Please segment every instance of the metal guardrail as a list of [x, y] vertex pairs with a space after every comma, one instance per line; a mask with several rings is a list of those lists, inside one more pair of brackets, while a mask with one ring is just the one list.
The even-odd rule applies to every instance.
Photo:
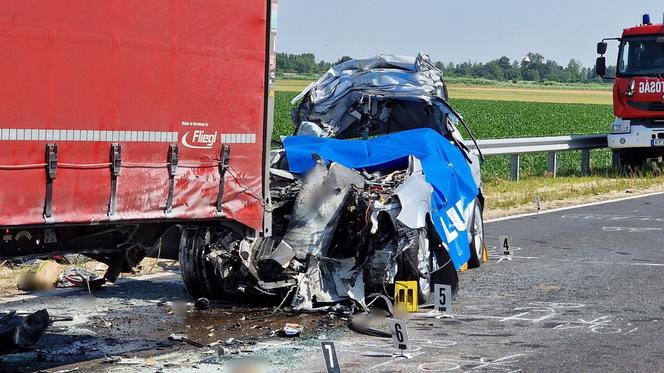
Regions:
[[[494, 139], [478, 140], [477, 144], [482, 152], [485, 156], [500, 155], [511, 155], [511, 170], [510, 174], [512, 180], [518, 181], [519, 177], [520, 159], [520, 154], [548, 152], [548, 171], [552, 173], [555, 178], [557, 170], [557, 152], [575, 150], [581, 150], [582, 154], [581, 163], [581, 170], [584, 175], [590, 174], [590, 150], [595, 149], [608, 148], [607, 135], [581, 135], [576, 136], [537, 137], [531, 138]], [[476, 149], [475, 145], [471, 140], [464, 143], [471, 149]]]

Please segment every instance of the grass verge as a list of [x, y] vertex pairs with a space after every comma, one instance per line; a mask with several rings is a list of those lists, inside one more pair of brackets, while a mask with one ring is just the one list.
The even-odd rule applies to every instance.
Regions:
[[485, 219], [532, 212], [537, 212], [536, 200], [539, 198], [542, 211], [544, 210], [643, 194], [664, 191], [664, 176], [655, 175], [651, 172], [646, 172], [625, 176], [616, 171], [606, 170], [591, 176], [583, 177], [561, 177], [555, 178], [548, 176], [529, 177], [516, 182], [498, 179], [492, 180], [484, 184], [484, 192], [486, 200]]

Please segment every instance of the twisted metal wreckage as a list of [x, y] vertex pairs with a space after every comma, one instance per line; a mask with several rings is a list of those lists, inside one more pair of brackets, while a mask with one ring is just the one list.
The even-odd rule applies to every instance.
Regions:
[[[440, 71], [433, 66], [427, 56], [401, 57], [380, 55], [374, 58], [348, 61], [334, 67], [294, 99], [293, 121], [297, 124], [294, 136], [284, 138], [283, 149], [271, 151], [271, 176], [272, 237], [244, 238], [233, 232], [200, 232], [186, 239], [203, 240], [209, 247], [205, 259], [214, 269], [215, 277], [200, 282], [206, 293], [225, 293], [250, 292], [275, 296], [291, 301], [292, 308], [298, 310], [353, 309], [355, 304], [366, 310], [365, 295], [375, 293], [391, 294], [395, 280], [418, 280], [418, 300], [427, 302], [434, 283], [451, 284], [455, 292], [458, 286], [457, 271], [465, 265], [478, 267], [484, 249], [479, 162], [481, 156], [464, 147], [457, 125], [464, 121], [447, 102], [447, 90]], [[191, 294], [203, 293], [190, 282], [185, 281]]]

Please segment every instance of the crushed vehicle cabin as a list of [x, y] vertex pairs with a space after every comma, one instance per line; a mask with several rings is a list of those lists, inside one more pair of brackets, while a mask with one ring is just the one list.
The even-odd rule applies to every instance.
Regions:
[[[271, 150], [275, 74], [274, 53], [276, 0], [219, 1], [193, 8], [184, 0], [169, 2], [146, 0], [139, 5], [100, 4], [92, 15], [85, 4], [65, 2], [39, 13], [19, 1], [0, 8], [0, 21], [8, 31], [0, 36], [0, 48], [13, 52], [0, 62], [0, 79], [7, 83], [0, 94], [4, 109], [0, 113], [0, 230], [0, 258], [37, 257], [58, 253], [80, 253], [110, 265], [105, 278], [112, 282], [147, 256], [180, 260], [184, 283], [191, 296], [217, 299], [239, 294], [289, 302], [294, 309], [364, 308], [371, 293], [389, 293], [396, 280], [417, 280], [421, 300], [426, 301], [433, 283], [457, 284], [457, 269], [479, 265], [484, 250], [479, 155], [465, 148], [458, 126], [465, 123], [447, 102], [446, 83], [425, 55], [414, 57], [383, 56], [349, 61], [334, 67], [297, 97], [293, 116], [295, 132], [283, 140], [283, 149]], [[105, 14], [130, 13], [134, 22], [117, 24]], [[154, 13], [180, 20], [177, 27], [155, 22]], [[40, 36], [57, 31], [57, 42]]]
[[[273, 224], [271, 237], [243, 238], [232, 232], [220, 235], [216, 232], [198, 233], [206, 248], [202, 259], [214, 269], [207, 277], [187, 282], [188, 289], [195, 296], [224, 296], [205, 289], [222, 289], [226, 292], [250, 292], [288, 298], [293, 309], [322, 310], [343, 306], [366, 308], [365, 296], [375, 293], [391, 294], [395, 281], [417, 281], [419, 302], [427, 303], [434, 283], [451, 284], [456, 291], [458, 283], [456, 271], [466, 266], [479, 267], [484, 251], [481, 184], [479, 172], [480, 155], [468, 151], [456, 126], [463, 120], [448, 103], [443, 75], [433, 67], [425, 55], [414, 57], [379, 56], [369, 59], [348, 61], [333, 68], [294, 99], [293, 119], [296, 126], [295, 135], [284, 139], [283, 149], [273, 150], [270, 165], [271, 208]], [[204, 289], [199, 283], [209, 281]]]

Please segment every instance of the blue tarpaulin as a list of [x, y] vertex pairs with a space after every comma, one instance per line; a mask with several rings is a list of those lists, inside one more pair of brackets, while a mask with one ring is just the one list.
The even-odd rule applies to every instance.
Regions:
[[316, 154], [326, 161], [333, 161], [350, 168], [370, 171], [400, 167], [406, 168], [410, 154], [421, 161], [426, 180], [433, 188], [431, 214], [435, 227], [443, 241], [447, 244], [450, 256], [457, 270], [468, 261], [470, 254], [467, 231], [470, 222], [464, 221], [464, 211], [478, 194], [478, 188], [474, 181], [470, 167], [460, 150], [448, 140], [436, 132], [428, 128], [411, 130], [386, 135], [366, 140], [343, 140], [305, 136], [296, 136], [288, 137], [283, 141], [291, 173], [304, 174], [316, 165], [311, 155]]

